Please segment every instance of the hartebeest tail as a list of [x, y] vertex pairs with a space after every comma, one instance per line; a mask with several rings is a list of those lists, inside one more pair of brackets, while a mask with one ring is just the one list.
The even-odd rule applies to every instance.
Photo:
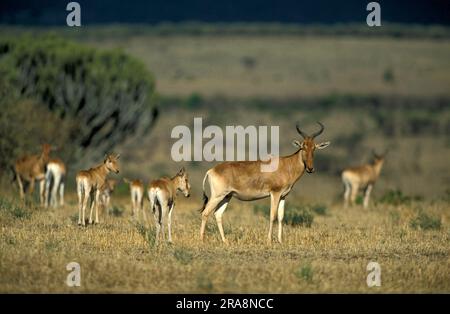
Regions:
[[[314, 173], [314, 150], [326, 148], [331, 143], [327, 142], [316, 144], [314, 139], [323, 132], [324, 126], [319, 122], [320, 129], [309, 136], [296, 125], [298, 133], [304, 138], [302, 142], [296, 141], [292, 143], [299, 149], [290, 156], [280, 157], [273, 157], [278, 159], [278, 167], [271, 172], [263, 172], [262, 168], [270, 161], [245, 161], [223, 162], [208, 170], [203, 181], [203, 193], [204, 205], [202, 209], [202, 219], [199, 238], [203, 239], [207, 220], [209, 215], [214, 212], [216, 220], [222, 241], [226, 243], [222, 222], [222, 217], [230, 200], [234, 196], [240, 200], [249, 201], [270, 197], [271, 203], [270, 218], [268, 240], [271, 241], [274, 220], [278, 217], [279, 228], [278, 233], [278, 242], [282, 241], [282, 222], [284, 215], [284, 208], [285, 198], [289, 193], [294, 185], [298, 181], [305, 171], [309, 173]], [[205, 187], [206, 178], [208, 178], [210, 189], [210, 199], [206, 196]]]
[[344, 185], [344, 206], [347, 207], [349, 203], [353, 205], [355, 202], [357, 194], [361, 188], [364, 190], [364, 196], [363, 207], [367, 208], [369, 204], [370, 196], [374, 185], [378, 179], [384, 163], [386, 152], [382, 155], [378, 155], [373, 151], [374, 160], [373, 163], [345, 169], [342, 173], [341, 177]]

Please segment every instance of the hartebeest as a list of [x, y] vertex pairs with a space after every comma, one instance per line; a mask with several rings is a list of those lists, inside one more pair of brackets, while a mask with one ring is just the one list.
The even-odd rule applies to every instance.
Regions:
[[[315, 144], [315, 138], [323, 132], [324, 126], [319, 122], [320, 130], [309, 136], [296, 125], [297, 130], [303, 139], [302, 143], [296, 140], [292, 143], [299, 149], [291, 155], [283, 157], [272, 157], [279, 159], [277, 170], [270, 172], [261, 172], [262, 166], [271, 161], [245, 161], [223, 162], [207, 171], [203, 181], [203, 194], [204, 202], [202, 210], [202, 219], [200, 237], [203, 240], [207, 218], [215, 210], [215, 216], [222, 241], [226, 243], [222, 222], [222, 216], [232, 196], [244, 201], [250, 201], [265, 198], [270, 196], [271, 200], [270, 219], [268, 241], [271, 242], [273, 226], [275, 219], [278, 213], [278, 242], [282, 242], [282, 222], [284, 215], [285, 198], [303, 174], [305, 170], [309, 173], [313, 173], [314, 150], [325, 148], [331, 143], [327, 142]], [[211, 193], [209, 201], [205, 191], [205, 182], [208, 177]]]
[[95, 223], [99, 223], [98, 214], [98, 208], [100, 200], [101, 191], [105, 184], [106, 178], [109, 172], [119, 173], [119, 169], [118, 160], [120, 155], [109, 154], [105, 156], [103, 163], [97, 167], [86, 170], [79, 171], [76, 176], [77, 191], [79, 204], [79, 215], [78, 224], [85, 226], [85, 213], [88, 202], [92, 192], [93, 198], [90, 209], [89, 224], [93, 223], [92, 217], [94, 205], [96, 213]]
[[140, 212], [142, 212], [144, 221], [148, 220], [147, 219], [145, 211], [143, 209], [143, 201], [144, 189], [144, 185], [142, 181], [137, 179], [133, 180], [130, 180], [126, 178], [123, 178], [124, 182], [128, 184], [130, 188], [131, 201], [132, 205], [132, 214], [135, 219], [139, 220], [139, 216]]
[[344, 170], [341, 175], [342, 181], [344, 185], [345, 190], [344, 195], [344, 206], [347, 207], [349, 202], [353, 205], [355, 202], [357, 194], [360, 189], [364, 189], [365, 191], [363, 205], [364, 209], [368, 207], [370, 195], [374, 185], [377, 180], [379, 176], [384, 163], [386, 152], [382, 155], [378, 155], [373, 151], [374, 160], [373, 163], [349, 168]]
[[45, 177], [45, 205], [46, 207], [50, 206], [55, 207], [57, 206], [57, 196], [59, 193], [59, 205], [64, 207], [64, 192], [66, 171], [66, 167], [63, 161], [58, 158], [53, 158], [48, 161], [47, 166]]
[[100, 202], [102, 206], [102, 210], [105, 212], [109, 210], [109, 207], [112, 193], [113, 193], [117, 184], [117, 180], [109, 178], [105, 180], [105, 182], [101, 188], [100, 197]]
[[45, 176], [46, 168], [49, 158], [51, 147], [49, 144], [42, 144], [42, 151], [40, 154], [32, 155], [27, 155], [20, 158], [16, 160], [14, 167], [15, 176], [18, 183], [20, 196], [23, 201], [25, 197], [23, 182], [24, 181], [29, 183], [29, 193], [32, 194], [34, 190], [35, 181], [40, 181], [40, 201], [41, 205], [44, 205]]
[[189, 197], [190, 187], [187, 173], [184, 167], [172, 178], [164, 177], [153, 181], [149, 184], [148, 191], [148, 196], [150, 203], [150, 209], [153, 211], [156, 224], [156, 242], [158, 245], [160, 233], [162, 234], [162, 238], [164, 239], [164, 225], [167, 220], [168, 234], [168, 240], [171, 244], [172, 240], [171, 229], [172, 217], [177, 191], [179, 191], [183, 193], [185, 197]]

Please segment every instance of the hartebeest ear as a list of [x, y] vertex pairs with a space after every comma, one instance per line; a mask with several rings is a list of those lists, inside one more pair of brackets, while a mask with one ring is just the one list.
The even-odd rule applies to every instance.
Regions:
[[300, 142], [297, 140], [293, 140], [292, 143], [293, 146], [296, 147], [301, 148], [302, 146], [301, 142]]
[[185, 171], [185, 167], [183, 167], [179, 170], [178, 175], [182, 176], [183, 174], [184, 176]]
[[119, 154], [117, 154], [115, 158], [116, 158], [117, 161], [119, 159], [121, 155]]
[[317, 144], [315, 145], [316, 149], [323, 149], [329, 146], [330, 144], [330, 143], [328, 140], [327, 142], [323, 142], [319, 144]]

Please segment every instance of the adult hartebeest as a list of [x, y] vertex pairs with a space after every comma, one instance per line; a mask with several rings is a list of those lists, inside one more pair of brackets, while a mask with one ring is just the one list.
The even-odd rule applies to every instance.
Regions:
[[382, 155], [376, 154], [374, 150], [373, 153], [374, 159], [373, 163], [349, 168], [343, 171], [341, 176], [344, 186], [345, 190], [344, 195], [344, 206], [347, 207], [349, 202], [353, 205], [355, 202], [357, 194], [360, 189], [365, 189], [365, 194], [363, 204], [364, 209], [368, 207], [370, 195], [374, 185], [378, 178], [382, 169], [387, 151]]
[[185, 197], [189, 197], [190, 187], [187, 173], [184, 167], [172, 178], [164, 177], [153, 181], [149, 184], [148, 191], [148, 196], [150, 203], [150, 209], [153, 211], [156, 224], [156, 243], [159, 244], [159, 237], [161, 232], [163, 240], [165, 236], [164, 231], [164, 225], [167, 220], [168, 234], [168, 241], [172, 243], [171, 229], [172, 215], [175, 203], [177, 191], [179, 191], [183, 193]]
[[85, 226], [85, 211], [92, 192], [93, 197], [94, 197], [91, 203], [89, 221], [91, 225], [93, 222], [92, 217], [94, 205], [96, 213], [95, 223], [99, 223], [98, 216], [98, 208], [100, 201], [101, 192], [105, 185], [106, 178], [109, 172], [119, 173], [119, 169], [118, 160], [120, 155], [109, 154], [105, 156], [103, 163], [95, 168], [91, 168], [88, 170], [83, 170], [78, 172], [76, 178], [78, 199], [79, 203], [79, 215], [78, 224]]
[[59, 205], [64, 207], [64, 192], [66, 171], [66, 167], [64, 163], [61, 159], [57, 158], [53, 158], [48, 161], [47, 166], [45, 177], [45, 205], [46, 207], [50, 206], [55, 207], [57, 206], [57, 196], [59, 193]]
[[147, 219], [145, 211], [143, 209], [143, 205], [144, 185], [142, 181], [138, 179], [132, 180], [125, 178], [124, 177], [124, 182], [128, 184], [130, 188], [131, 201], [132, 205], [132, 214], [135, 219], [139, 220], [139, 216], [142, 211], [144, 221], [148, 220]]
[[[278, 242], [282, 242], [282, 222], [284, 215], [285, 198], [303, 174], [305, 170], [309, 173], [314, 172], [314, 149], [324, 149], [331, 143], [327, 142], [315, 144], [315, 138], [323, 132], [324, 126], [319, 122], [320, 130], [309, 136], [296, 125], [297, 131], [303, 137], [303, 142], [293, 141], [293, 145], [299, 148], [296, 152], [291, 155], [283, 157], [273, 157], [278, 159], [278, 166], [276, 170], [271, 172], [261, 172], [262, 167], [271, 161], [244, 161], [224, 162], [207, 171], [203, 181], [203, 190], [204, 204], [202, 210], [202, 219], [200, 237], [203, 241], [205, 228], [208, 216], [214, 211], [219, 231], [223, 242], [226, 242], [222, 222], [222, 216], [230, 200], [234, 196], [240, 200], [249, 201], [265, 198], [270, 196], [271, 200], [270, 219], [268, 241], [271, 242], [274, 221], [278, 212]], [[205, 191], [205, 182], [208, 177], [211, 194], [209, 201]]]
[[41, 205], [44, 205], [45, 179], [46, 166], [48, 162], [51, 149], [51, 146], [48, 144], [42, 144], [42, 151], [40, 154], [32, 155], [26, 155], [16, 160], [14, 167], [15, 176], [18, 183], [20, 196], [21, 200], [24, 200], [25, 196], [23, 182], [24, 181], [29, 183], [29, 192], [31, 196], [34, 190], [35, 181], [40, 181], [40, 201]]

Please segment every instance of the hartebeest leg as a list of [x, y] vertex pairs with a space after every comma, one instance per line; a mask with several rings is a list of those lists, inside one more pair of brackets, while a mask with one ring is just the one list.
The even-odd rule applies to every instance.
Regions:
[[52, 188], [50, 200], [52, 208], [57, 206], [57, 193], [61, 183], [61, 177], [60, 175], [56, 175], [54, 178], [54, 180]]
[[344, 190], [345, 188], [344, 195], [344, 207], [347, 208], [350, 199], [351, 187], [350, 183], [346, 181], [344, 181]]
[[45, 205], [45, 187], [45, 179], [43, 179], [39, 181], [39, 195], [40, 205], [43, 206]]
[[65, 185], [63, 181], [62, 182], [62, 178], [59, 186], [59, 194], [60, 202], [60, 206], [64, 206], [65, 202], [64, 201], [64, 191]]
[[218, 205], [220, 205], [219, 209], [215, 212], [215, 216], [218, 227], [221, 237], [222, 241], [225, 243], [227, 243], [227, 241], [225, 237], [222, 222], [222, 218], [223, 214], [226, 209], [229, 202], [230, 198], [226, 198]]
[[28, 192], [32, 199], [33, 199], [34, 187], [35, 183], [35, 179], [31, 179], [30, 181], [29, 188], [29, 192]]
[[356, 200], [357, 194], [359, 190], [359, 186], [356, 184], [355, 184], [351, 186], [351, 205], [354, 205]]
[[278, 239], [279, 243], [282, 243], [282, 223], [284, 216], [284, 212], [285, 200], [286, 199], [282, 198], [279, 203], [278, 210]]
[[279, 205], [280, 199], [280, 193], [276, 192], [273, 192], [270, 194], [271, 198], [271, 202], [270, 217], [269, 230], [268, 237], [268, 241], [270, 244], [272, 240], [273, 224], [276, 218], [277, 214], [277, 210]]
[[91, 191], [91, 187], [84, 187], [84, 194], [82, 208], [82, 225], [85, 226], [85, 218], [86, 210], [88, 203], [88, 202], [90, 198]]
[[[95, 224], [99, 224], [98, 211], [100, 200], [100, 194], [101, 194], [99, 189], [96, 190], [95, 201]], [[106, 202], [108, 205], [104, 205], [106, 206], [110, 205], [109, 204], [109, 195], [108, 198]]]
[[369, 184], [366, 189], [365, 192], [364, 202], [363, 204], [364, 208], [368, 208], [370, 196], [373, 186], [372, 184]]
[[173, 212], [174, 204], [173, 202], [169, 210], [168, 217], [168, 242], [171, 243], [172, 243], [171, 227], [172, 221], [172, 214]]
[[94, 189], [93, 193], [90, 194], [91, 203], [90, 204], [90, 209], [89, 220], [89, 224], [93, 224], [93, 213], [96, 200], [96, 191], [98, 191]]
[[155, 240], [155, 244], [158, 245], [159, 243], [159, 239], [161, 230], [162, 218], [161, 220], [162, 214], [162, 209], [160, 205], [158, 204], [154, 204], [154, 208], [153, 209], [155, 221], [156, 229]]
[[217, 207], [222, 200], [223, 200], [224, 196], [219, 196], [221, 197], [215, 196], [211, 196], [211, 197], [202, 213], [202, 220], [200, 234], [200, 239], [203, 240], [206, 226], [206, 224], [208, 217]]
[[24, 192], [24, 188], [22, 182], [21, 176], [18, 174], [16, 175], [19, 188], [20, 197], [22, 201], [24, 200], [25, 196]]
[[81, 219], [82, 215], [83, 203], [83, 190], [82, 185], [77, 182], [77, 192], [78, 198], [79, 210], [79, 214], [78, 225], [81, 225], [82, 223]]
[[51, 180], [51, 176], [48, 172], [45, 177], [45, 188], [44, 199], [45, 207], [49, 207], [50, 203], [49, 195], [50, 195]]

